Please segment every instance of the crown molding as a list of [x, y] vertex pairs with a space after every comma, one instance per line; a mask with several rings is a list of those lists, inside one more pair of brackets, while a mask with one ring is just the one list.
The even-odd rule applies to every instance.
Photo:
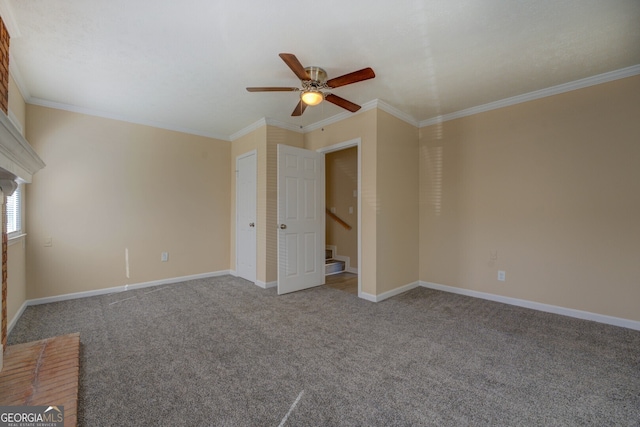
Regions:
[[299, 133], [304, 133], [302, 127], [298, 125], [289, 124], [275, 119], [267, 118], [263, 118], [233, 134], [229, 138], [232, 142], [262, 127], [267, 125], [272, 126], [291, 131]]
[[265, 118], [262, 118], [257, 121], [242, 129], [234, 134], [230, 135], [229, 140], [233, 142], [234, 141], [262, 127], [267, 125], [267, 122]]
[[343, 120], [348, 118], [353, 115], [361, 113], [363, 109], [362, 109], [356, 113], [343, 112], [328, 118], [309, 125], [303, 127], [303, 133], [308, 133], [318, 129], [324, 128], [323, 127]]
[[348, 118], [376, 108], [379, 100], [375, 99], [366, 103], [362, 104], [361, 109], [354, 113], [346, 111], [340, 113], [315, 123], [303, 127], [303, 133], [307, 133], [316, 130], [334, 123], [336, 123]]
[[206, 132], [197, 131], [193, 129], [176, 126], [168, 125], [164, 123], [146, 120], [134, 120], [129, 117], [122, 115], [105, 112], [87, 108], [74, 106], [67, 104], [54, 102], [35, 97], [30, 97], [26, 102], [29, 104], [56, 109], [77, 113], [114, 120], [151, 127], [193, 135], [226, 141], [230, 141], [228, 136]]
[[11, 38], [17, 38], [21, 37], [21, 33], [14, 15], [13, 10], [8, 0], [0, 0], [0, 14], [9, 34]]
[[303, 127], [299, 125], [295, 125], [287, 123], [274, 119], [266, 118], [266, 124], [268, 125], [277, 127], [283, 129], [288, 130], [299, 133], [304, 133], [303, 131]]
[[362, 104], [361, 109], [355, 113], [343, 112], [318, 122], [308, 125], [303, 128], [304, 133], [310, 132], [340, 121], [361, 113], [377, 108], [409, 124], [418, 127], [419, 122], [410, 115], [404, 112], [380, 99], [375, 99], [366, 103]]
[[378, 108], [407, 123], [416, 127], [420, 126], [419, 125], [419, 121], [412, 116], [389, 104], [381, 100], [377, 100], [377, 106]]
[[419, 128], [423, 127], [492, 110], [559, 94], [592, 86], [640, 74], [640, 64], [581, 79], [547, 88], [508, 98], [493, 102], [424, 120], [419, 123]]
[[[52, 108], [158, 128], [226, 141], [234, 141], [263, 126], [269, 125], [304, 134], [341, 121], [350, 117], [373, 109], [378, 108], [407, 123], [419, 128], [484, 112], [575, 90], [640, 74], [640, 64], [555, 86], [474, 107], [420, 121], [408, 114], [380, 99], [375, 99], [363, 104], [361, 109], [355, 113], [345, 111], [328, 118], [303, 127], [269, 118], [263, 118], [248, 126], [228, 136], [169, 125], [157, 122], [142, 120], [133, 120], [126, 116], [58, 103], [30, 96], [28, 89], [15, 62], [10, 59], [10, 73], [27, 103]], [[0, 0], [1, 5], [7, 0]]]

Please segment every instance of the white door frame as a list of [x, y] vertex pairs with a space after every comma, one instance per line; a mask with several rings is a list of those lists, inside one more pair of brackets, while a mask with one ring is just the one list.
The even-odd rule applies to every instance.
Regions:
[[357, 191], [358, 195], [357, 200], [357, 204], [358, 216], [357, 214], [358, 232], [357, 240], [358, 248], [358, 297], [363, 298], [362, 293], [362, 250], [361, 237], [362, 229], [361, 182], [361, 171], [362, 159], [361, 138], [360, 137], [325, 147], [320, 148], [315, 151], [325, 154], [353, 147], [357, 147]]
[[[236, 190], [235, 223], [235, 271], [237, 276], [239, 270], [238, 266], [239, 252], [239, 241], [238, 237], [239, 233], [238, 215], [239, 191], [238, 180], [239, 164], [240, 160], [252, 156], [255, 158], [256, 169], [254, 170], [256, 189], [255, 199], [256, 201], [256, 210], [254, 213], [255, 220], [254, 222], [255, 226], [254, 241], [254, 248], [256, 248], [256, 252], [254, 254], [254, 273], [257, 274], [257, 179], [258, 181], [257, 172], [257, 150], [252, 150], [236, 157]], [[253, 277], [253, 282], [256, 283], [258, 277]], [[244, 277], [245, 279], [250, 280], [252, 279]]]

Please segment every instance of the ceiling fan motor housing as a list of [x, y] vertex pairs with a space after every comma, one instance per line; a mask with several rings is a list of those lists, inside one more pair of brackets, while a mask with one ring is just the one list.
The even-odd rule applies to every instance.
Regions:
[[327, 74], [325, 70], [319, 67], [313, 66], [308, 66], [310, 67], [305, 67], [305, 71], [307, 72], [310, 77], [311, 82], [317, 82], [323, 84], [326, 82], [327, 78]]

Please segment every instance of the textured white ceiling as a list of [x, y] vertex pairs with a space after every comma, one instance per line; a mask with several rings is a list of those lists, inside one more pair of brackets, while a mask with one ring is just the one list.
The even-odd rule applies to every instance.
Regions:
[[403, 0], [397, 1], [327, 0], [323, 2], [300, 0], [261, 1], [158, 0], [0, 0], [15, 20], [11, 43], [12, 65], [29, 101], [54, 103], [132, 121], [226, 138], [264, 117], [297, 126], [307, 126], [345, 111], [327, 102], [307, 109], [302, 117], [290, 117], [299, 97], [296, 92], [246, 93], [246, 86], [299, 86], [299, 81], [277, 55], [281, 52], [295, 53], [302, 64], [322, 66], [331, 78], [369, 66], [375, 70], [377, 78], [332, 90], [335, 94], [361, 104], [378, 98], [419, 121], [614, 70], [640, 64], [640, 0]]

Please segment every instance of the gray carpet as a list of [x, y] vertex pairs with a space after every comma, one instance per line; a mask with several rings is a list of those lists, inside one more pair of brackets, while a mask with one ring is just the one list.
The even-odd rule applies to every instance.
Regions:
[[640, 425], [640, 332], [421, 288], [377, 304], [367, 302], [347, 293], [323, 287], [277, 297], [275, 289], [263, 290], [241, 279], [228, 276], [30, 307], [25, 311], [9, 338], [10, 345], [73, 332], [82, 334], [79, 420], [83, 426], [343, 426], [584, 425], [605, 426]]

